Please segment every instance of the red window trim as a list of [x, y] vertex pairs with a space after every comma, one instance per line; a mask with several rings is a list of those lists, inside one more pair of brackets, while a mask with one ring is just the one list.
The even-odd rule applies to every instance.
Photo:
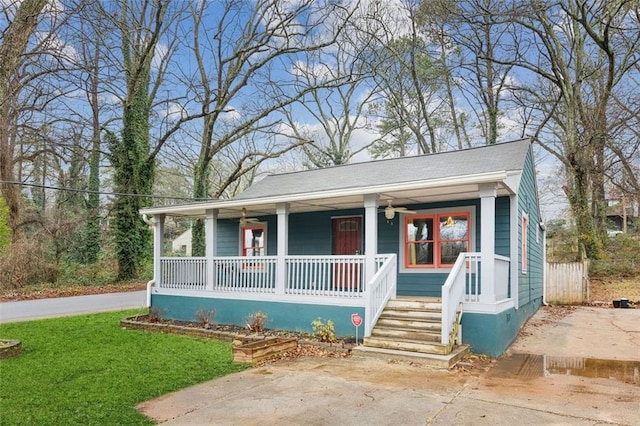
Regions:
[[251, 250], [255, 248], [254, 246], [249, 247], [245, 246], [245, 238], [244, 238], [246, 230], [259, 229], [263, 230], [263, 246], [256, 246], [265, 250], [266, 255], [266, 227], [263, 223], [258, 225], [254, 225], [248, 226], [241, 228], [241, 256], [246, 257], [255, 257], [253, 256], [247, 256], [247, 250]]
[[[451, 212], [447, 212], [428, 214], [407, 215], [404, 219], [403, 233], [404, 255], [404, 267], [407, 269], [431, 269], [452, 267], [454, 264], [440, 263], [440, 248], [443, 241], [440, 237], [440, 229], [439, 225], [441, 217], [458, 216], [462, 216], [466, 217], [467, 223], [467, 239], [445, 240], [445, 242], [456, 241], [466, 241], [467, 245], [467, 251], [469, 251], [471, 242], [471, 215], [469, 211], [455, 211]], [[409, 240], [406, 232], [408, 223], [416, 219], [433, 219], [434, 234], [432, 239], [424, 241], [433, 243], [433, 264], [429, 264], [413, 265], [409, 264], [409, 244], [415, 243], [415, 240]]]

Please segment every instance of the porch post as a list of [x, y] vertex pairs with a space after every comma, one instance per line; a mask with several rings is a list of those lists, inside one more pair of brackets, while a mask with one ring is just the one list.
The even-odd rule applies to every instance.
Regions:
[[377, 235], [378, 231], [378, 218], [377, 211], [379, 200], [379, 194], [372, 194], [364, 196], [365, 220], [365, 245], [364, 249], [365, 259], [365, 285], [372, 279], [376, 272], [376, 267], [375, 260], [377, 253], [377, 243], [378, 239]]
[[153, 219], [154, 251], [154, 278], [156, 287], [160, 286], [162, 278], [162, 270], [161, 259], [163, 255], [164, 235], [164, 230], [165, 214], [153, 215]]
[[280, 203], [276, 205], [277, 219], [277, 249], [276, 272], [276, 284], [275, 286], [276, 294], [285, 294], [287, 276], [286, 265], [286, 257], [288, 254], [288, 227], [289, 203]]
[[497, 184], [485, 184], [479, 186], [481, 202], [481, 277], [481, 302], [488, 303], [493, 303], [496, 301], [495, 290], [495, 204]]
[[218, 213], [218, 209], [209, 209], [205, 211], [205, 245], [206, 267], [206, 291], [213, 291], [215, 284], [215, 275], [214, 259], [217, 250], [216, 243], [217, 225]]

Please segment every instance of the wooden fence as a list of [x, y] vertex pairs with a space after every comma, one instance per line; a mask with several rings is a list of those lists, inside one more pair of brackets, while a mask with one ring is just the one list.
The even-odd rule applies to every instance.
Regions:
[[546, 303], [560, 305], [569, 305], [584, 304], [589, 302], [589, 296], [588, 261], [583, 262], [567, 263], [546, 263]]

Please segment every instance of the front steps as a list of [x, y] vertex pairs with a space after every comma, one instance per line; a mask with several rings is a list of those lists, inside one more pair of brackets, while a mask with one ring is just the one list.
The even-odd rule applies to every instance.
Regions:
[[441, 301], [437, 298], [400, 298], [389, 301], [374, 328], [370, 337], [364, 339], [364, 345], [354, 348], [354, 355], [381, 356], [416, 360], [418, 357], [424, 362], [442, 368], [449, 368], [457, 362], [468, 352], [468, 346], [464, 345], [452, 348], [441, 344]]

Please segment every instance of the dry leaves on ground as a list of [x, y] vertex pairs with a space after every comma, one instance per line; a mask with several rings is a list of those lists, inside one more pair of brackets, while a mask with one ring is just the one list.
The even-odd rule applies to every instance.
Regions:
[[147, 284], [140, 282], [136, 283], [117, 285], [110, 285], [95, 287], [91, 286], [55, 288], [46, 288], [29, 291], [18, 291], [8, 292], [4, 294], [0, 294], [0, 302], [27, 300], [33, 300], [49, 298], [54, 298], [76, 296], [100, 294], [145, 290]]

